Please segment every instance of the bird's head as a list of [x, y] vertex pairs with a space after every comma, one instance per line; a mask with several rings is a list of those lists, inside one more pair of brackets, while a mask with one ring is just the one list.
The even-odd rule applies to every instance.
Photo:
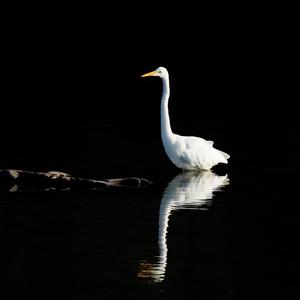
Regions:
[[157, 68], [155, 71], [154, 71], [147, 73], [141, 76], [142, 77], [156, 76], [157, 77], [166, 78], [168, 76], [168, 72], [166, 68], [162, 67]]

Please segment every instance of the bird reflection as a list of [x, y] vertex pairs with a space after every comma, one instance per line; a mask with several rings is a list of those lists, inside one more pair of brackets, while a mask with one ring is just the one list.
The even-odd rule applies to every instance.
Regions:
[[157, 258], [157, 262], [153, 264], [146, 261], [140, 261], [139, 268], [138, 277], [148, 279], [154, 282], [160, 282], [164, 280], [167, 263], [167, 254], [168, 250], [167, 245], [167, 235], [169, 219], [173, 211], [181, 209], [207, 209], [211, 205], [211, 201], [214, 192], [229, 184], [229, 180], [227, 176], [219, 176], [211, 171], [193, 172], [184, 172], [174, 177], [172, 181], [168, 185], [163, 194], [160, 205], [159, 216], [158, 242], [159, 250], [159, 255]]

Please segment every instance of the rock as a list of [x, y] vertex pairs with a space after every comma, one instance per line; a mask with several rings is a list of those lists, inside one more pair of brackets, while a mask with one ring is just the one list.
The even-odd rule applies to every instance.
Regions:
[[112, 179], [108, 179], [107, 182], [111, 185], [118, 186], [133, 187], [137, 188], [144, 187], [150, 184], [151, 184], [151, 182], [147, 180], [142, 178], [137, 178], [134, 177], [130, 178], [126, 178]]
[[0, 191], [8, 192], [37, 191], [59, 190], [82, 189], [99, 189], [113, 186], [141, 188], [151, 184], [151, 182], [142, 178], [124, 178], [101, 180], [74, 177], [66, 173], [57, 171], [39, 172], [7, 169], [5, 170], [0, 170]]
[[63, 172], [55, 171], [49, 171], [44, 174], [51, 179], [59, 179], [57, 178], [67, 180], [69, 181], [71, 179], [71, 175], [68, 174]]
[[19, 174], [18, 170], [0, 170], [0, 181], [3, 182], [8, 182], [16, 180], [19, 175]]

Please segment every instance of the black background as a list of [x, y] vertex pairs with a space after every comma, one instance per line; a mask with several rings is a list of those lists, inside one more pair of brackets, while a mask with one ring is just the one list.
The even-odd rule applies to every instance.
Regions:
[[[159, 132], [159, 103], [161, 92], [161, 83], [156, 79], [139, 79], [140, 75], [163, 65], [170, 71], [171, 89], [170, 111], [173, 129], [177, 134], [196, 135], [209, 139], [219, 136], [216, 145], [231, 154], [233, 159], [258, 168], [263, 165], [288, 168], [295, 163], [296, 149], [296, 130], [299, 71], [299, 54], [295, 32], [296, 20], [282, 12], [282, 14], [251, 14], [223, 11], [215, 12], [205, 9], [195, 11], [191, 8], [181, 14], [155, 15], [150, 18], [143, 14], [135, 14], [135, 18], [108, 14], [108, 21], [102, 17], [71, 20], [61, 18], [56, 20], [41, 15], [36, 19], [7, 23], [2, 48], [2, 132], [2, 167], [22, 167], [47, 168], [49, 164], [56, 168], [76, 171], [76, 161], [84, 157], [95, 157], [94, 144], [104, 140], [104, 147], [119, 147], [120, 155], [133, 153], [136, 148], [160, 143]], [[90, 127], [99, 122], [108, 124], [106, 132], [93, 133]], [[141, 162], [152, 158], [145, 152], [146, 157], [141, 157]], [[134, 157], [129, 157], [129, 165], [134, 165]]]
[[[165, 10], [148, 2], [130, 13], [116, 5], [115, 10], [91, 9], [87, 12], [75, 13], [72, 6], [63, 12], [58, 6], [50, 17], [43, 9], [32, 16], [14, 10], [3, 28], [1, 66], [2, 79], [1, 100], [1, 168], [18, 168], [44, 170], [55, 169], [83, 176], [92, 175], [97, 177], [144, 176], [160, 184], [162, 173], [168, 173], [166, 183], [177, 172], [165, 155], [161, 144], [159, 108], [162, 82], [156, 78], [141, 79], [140, 75], [162, 65], [169, 69], [171, 84], [170, 113], [173, 130], [177, 134], [199, 136], [215, 141], [216, 146], [231, 154], [230, 164], [226, 168], [232, 181], [230, 199], [226, 199], [225, 211], [230, 210], [229, 223], [233, 222], [233, 232], [238, 231], [239, 239], [234, 239], [241, 261], [234, 262], [245, 274], [240, 287], [246, 295], [250, 285], [253, 297], [264, 291], [267, 295], [275, 287], [285, 295], [296, 290], [298, 254], [296, 244], [299, 224], [295, 188], [297, 184], [298, 129], [299, 72], [300, 68], [297, 26], [297, 19], [292, 15], [293, 9], [273, 11], [270, 6], [262, 12], [262, 7], [203, 7], [178, 6], [180, 12], [174, 13], [174, 5]], [[60, 231], [65, 217], [63, 211], [55, 230]], [[50, 201], [54, 220], [58, 218], [55, 204]], [[52, 246], [60, 248], [60, 240], [54, 239]], [[31, 207], [39, 215], [40, 211], [34, 202]], [[66, 215], [70, 202], [65, 202]], [[80, 217], [82, 203], [78, 200]], [[110, 219], [104, 212], [102, 217]]]

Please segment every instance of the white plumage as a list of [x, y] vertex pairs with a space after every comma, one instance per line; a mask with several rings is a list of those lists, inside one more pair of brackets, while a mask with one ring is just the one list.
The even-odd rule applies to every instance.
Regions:
[[213, 147], [213, 141], [207, 141], [202, 138], [190, 136], [181, 136], [173, 133], [171, 129], [168, 107], [168, 102], [170, 93], [169, 76], [167, 69], [163, 67], [160, 67], [152, 72], [142, 75], [142, 77], [157, 76], [161, 78], [163, 83], [163, 90], [161, 102], [161, 134], [163, 143], [166, 153], [171, 161], [179, 168], [186, 170], [210, 170], [211, 168], [219, 163], [223, 163], [227, 164], [230, 156], [226, 153], [219, 150]]

